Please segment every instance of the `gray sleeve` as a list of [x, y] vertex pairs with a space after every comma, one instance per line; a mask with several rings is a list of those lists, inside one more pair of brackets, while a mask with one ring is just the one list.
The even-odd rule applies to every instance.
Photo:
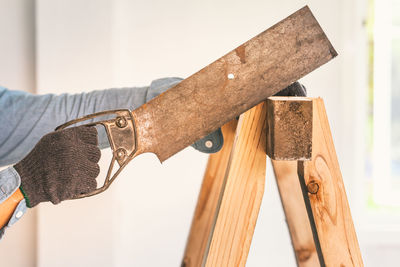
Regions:
[[[164, 78], [152, 82], [150, 86], [146, 87], [126, 88], [112, 89], [93, 91], [89, 93], [52, 95], [54, 94], [36, 95], [19, 91], [12, 91], [0, 86], [0, 123], [1, 127], [0, 136], [0, 166], [3, 166], [16, 163], [20, 160], [30, 151], [43, 135], [54, 130], [59, 125], [76, 118], [86, 115], [106, 110], [119, 109], [127, 108], [131, 110], [135, 109], [143, 104], [152, 98], [156, 92], [158, 93], [180, 82], [181, 78]], [[100, 138], [100, 142], [104, 142], [104, 136]]]

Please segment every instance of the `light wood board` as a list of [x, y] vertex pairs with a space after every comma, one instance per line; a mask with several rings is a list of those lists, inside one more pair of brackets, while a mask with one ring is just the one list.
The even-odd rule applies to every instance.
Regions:
[[208, 162], [194, 215], [190, 232], [188, 239], [183, 261], [182, 266], [190, 267], [195, 266], [201, 266], [203, 260], [206, 255], [207, 248], [217, 210], [218, 203], [223, 184], [228, 163], [234, 140], [237, 123], [236, 119], [222, 126], [222, 130], [224, 138], [224, 144], [221, 150], [218, 152], [209, 156]]
[[207, 168], [195, 213], [188, 241], [182, 266], [245, 266], [264, 190], [265, 180], [266, 158], [266, 103], [262, 103], [241, 115], [236, 128], [236, 122], [230, 122], [222, 128], [225, 140], [223, 149], [216, 154], [210, 156]]
[[203, 262], [203, 266], [245, 266], [255, 227], [264, 191], [266, 166], [266, 107], [265, 102], [261, 104], [241, 115], [238, 124], [234, 143], [225, 176], [225, 182], [223, 193], [220, 200], [220, 206], [210, 244], [209, 253]]
[[363, 263], [349, 206], [335, 149], [323, 101], [322, 99], [317, 98], [313, 100], [313, 120], [312, 161], [298, 161], [298, 171], [306, 205], [309, 209], [309, 213], [311, 225], [313, 231], [321, 266], [354, 266], [358, 267], [363, 266]]
[[291, 238], [292, 243], [296, 258], [297, 263], [299, 267], [311, 267], [320, 266], [317, 253], [305, 204], [304, 203], [303, 196], [297, 172], [297, 161], [280, 161], [272, 160], [272, 162], [281, 200], [285, 215]]

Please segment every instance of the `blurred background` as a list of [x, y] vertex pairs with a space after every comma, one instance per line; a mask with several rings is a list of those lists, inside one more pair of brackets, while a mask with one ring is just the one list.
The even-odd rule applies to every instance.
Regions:
[[[11, 89], [23, 90], [39, 94], [52, 93], [71, 93], [116, 87], [149, 85], [153, 79], [170, 76], [187, 77], [239, 45], [307, 4], [311, 9], [339, 54], [337, 58], [310, 74], [302, 80], [311, 96], [324, 98], [364, 261], [366, 266], [397, 266], [400, 261], [400, 104], [400, 28], [400, 0], [312, 0], [308, 1], [292, 0], [204, 0], [200, 1], [176, 0], [163, 1], [123, 0], [0, 0], [0, 84]], [[181, 261], [207, 158], [190, 147], [160, 165], [155, 155], [141, 155], [133, 161], [108, 191], [102, 195], [78, 201], [68, 201], [56, 206], [43, 204], [27, 213], [19, 222], [9, 229], [0, 244], [1, 266], [24, 267], [85, 266], [180, 266]], [[247, 266], [296, 266], [288, 232], [271, 167], [269, 163], [264, 197], [249, 256]], [[101, 160], [106, 165], [107, 157]]]

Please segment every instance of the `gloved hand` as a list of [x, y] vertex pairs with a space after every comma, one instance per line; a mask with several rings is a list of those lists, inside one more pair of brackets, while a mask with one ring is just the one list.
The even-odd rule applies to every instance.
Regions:
[[50, 133], [42, 137], [41, 139], [27, 156], [14, 166], [21, 178], [21, 190], [26, 200], [28, 207], [33, 207], [42, 202], [51, 201], [54, 205], [64, 200], [70, 199], [79, 194], [91, 192], [96, 189], [97, 185], [96, 178], [100, 171], [98, 163], [101, 155], [100, 149], [97, 146], [98, 141], [97, 136], [97, 131], [94, 127], [80, 126]]

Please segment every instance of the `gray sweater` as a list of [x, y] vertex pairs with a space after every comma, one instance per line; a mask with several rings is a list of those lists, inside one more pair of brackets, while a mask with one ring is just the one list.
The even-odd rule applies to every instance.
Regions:
[[[146, 87], [126, 88], [101, 90], [78, 94], [67, 94], [55, 95], [51, 94], [41, 95], [36, 95], [20, 91], [14, 91], [1, 87], [0, 88], [0, 166], [13, 164], [21, 160], [36, 144], [42, 136], [54, 130], [59, 125], [76, 118], [86, 115], [106, 110], [118, 109], [122, 109], [126, 108], [131, 110], [135, 109], [148, 101], [160, 93], [180, 82], [181, 78], [164, 78], [152, 82], [150, 86]], [[99, 143], [104, 145], [106, 143], [105, 136], [99, 136]]]

